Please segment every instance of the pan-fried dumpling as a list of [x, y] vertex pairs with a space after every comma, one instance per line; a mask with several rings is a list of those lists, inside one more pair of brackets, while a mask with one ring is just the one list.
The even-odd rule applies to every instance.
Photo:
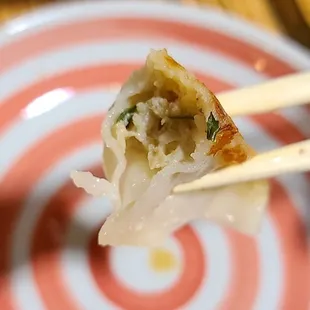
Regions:
[[99, 234], [99, 244], [104, 245], [155, 245], [160, 243], [171, 233], [182, 225], [194, 219], [203, 218], [231, 225], [241, 231], [249, 233], [257, 231], [268, 195], [268, 184], [264, 181], [240, 184], [194, 193], [179, 195], [172, 195], [172, 190], [176, 185], [194, 180], [206, 174], [229, 165], [240, 163], [254, 156], [254, 152], [246, 143], [231, 119], [225, 112], [215, 96], [206, 87], [167, 54], [167, 50], [152, 51], [148, 56], [144, 67], [134, 73], [123, 86], [108, 113], [102, 127], [102, 135], [104, 144], [103, 157], [103, 166], [107, 180], [95, 178], [88, 172], [73, 172], [72, 177], [76, 185], [83, 188], [89, 193], [95, 195], [106, 195], [113, 201], [113, 212], [106, 220]]

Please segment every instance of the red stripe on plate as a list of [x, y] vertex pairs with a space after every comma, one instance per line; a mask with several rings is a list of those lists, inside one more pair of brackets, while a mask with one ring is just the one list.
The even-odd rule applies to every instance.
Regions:
[[196, 46], [202, 49], [213, 50], [230, 58], [236, 59], [254, 69], [255, 64], [263, 60], [265, 64], [264, 73], [273, 77], [294, 72], [295, 70], [287, 63], [280, 59], [249, 43], [216, 31], [187, 23], [183, 23], [158, 19], [132, 18], [104, 18], [100, 19], [96, 19], [72, 22], [52, 27], [51, 29], [45, 29], [38, 33], [27, 36], [0, 48], [0, 52], [2, 61], [0, 72], [20, 63], [45, 53], [75, 45], [98, 41], [102, 42], [111, 40], [122, 39], [162, 39], [164, 44], [168, 40], [172, 40], [178, 43], [184, 43]]
[[[33, 188], [48, 169], [63, 158], [74, 151], [94, 141], [100, 141], [100, 127], [102, 120], [102, 115], [97, 116], [74, 122], [56, 130], [27, 150], [16, 163], [14, 163], [8, 172], [3, 178], [0, 184], [1, 189], [0, 194], [0, 216], [1, 220], [0, 231], [0, 247], [1, 251], [0, 260], [0, 271], [1, 275], [0, 288], [0, 295], [1, 307], [4, 309], [10, 309], [14, 308], [14, 298], [11, 294], [9, 279], [9, 275], [12, 271], [10, 258], [12, 243], [12, 238], [16, 223], [22, 209], [23, 204], [31, 192]], [[21, 175], [27, 176], [27, 183], [25, 180]]]
[[284, 117], [276, 113], [263, 113], [265, 114], [253, 115], [249, 118], [256, 123], [269, 135], [273, 137], [277, 140], [284, 144], [289, 144], [305, 140], [307, 138], [303, 134], [294, 124], [290, 122]]
[[[280, 245], [280, 258], [283, 262], [284, 285], [282, 294], [280, 296], [280, 304], [278, 309], [285, 310], [299, 309], [306, 310], [309, 303], [309, 292], [310, 280], [308, 276], [310, 272], [310, 265], [307, 253], [308, 249], [306, 228], [301, 222], [293, 202], [281, 184], [275, 180], [271, 180], [271, 189], [270, 200], [268, 209], [270, 213], [277, 232]], [[255, 239], [244, 236], [234, 231], [229, 231], [228, 236], [230, 240], [230, 245], [232, 253], [233, 265], [233, 274], [229, 292], [221, 305], [221, 310], [228, 310], [232, 309], [245, 310], [252, 309], [259, 288], [260, 280], [260, 263]]]
[[232, 273], [230, 279], [228, 290], [221, 303], [219, 309], [224, 310], [238, 309], [239, 310], [247, 310], [252, 309], [256, 296], [258, 292], [260, 275], [260, 265], [258, 248], [254, 238], [249, 237], [230, 229], [227, 229], [227, 236], [229, 241], [232, 264]]
[[182, 250], [183, 265], [183, 269], [176, 283], [166, 290], [147, 294], [135, 291], [122, 283], [113, 273], [109, 265], [110, 253], [113, 249], [109, 247], [102, 248], [97, 245], [98, 232], [95, 233], [89, 248], [89, 261], [93, 276], [102, 293], [118, 306], [127, 310], [165, 310], [178, 309], [188, 303], [198, 290], [206, 275], [205, 256], [201, 242], [190, 226], [186, 226], [175, 233], [175, 237], [179, 244]]
[[274, 180], [272, 183], [272, 188], [270, 200], [270, 210], [273, 221], [277, 229], [279, 235], [278, 238], [281, 248], [282, 258], [284, 262], [284, 275], [282, 299], [280, 301], [279, 309], [284, 310], [300, 309], [301, 310], [309, 310], [310, 294], [309, 296], [310, 280], [310, 263], [308, 253], [308, 241], [306, 227], [301, 222], [298, 214], [293, 202], [281, 184]]
[[[41, 297], [44, 302], [46, 309], [69, 310], [77, 310], [82, 309], [72, 295], [65, 283], [61, 263], [60, 253], [65, 245], [66, 238], [69, 226], [75, 211], [80, 204], [82, 199], [86, 196], [84, 191], [75, 187], [72, 181], [70, 180], [57, 191], [43, 209], [44, 211], [39, 220], [34, 231], [31, 250], [32, 263], [34, 276]], [[102, 167], [99, 165], [94, 168], [88, 169], [98, 175], [102, 175]], [[88, 139], [93, 140], [94, 136], [92, 134]], [[96, 270], [100, 273], [102, 271]], [[82, 251], [83, 249], [77, 249]]]

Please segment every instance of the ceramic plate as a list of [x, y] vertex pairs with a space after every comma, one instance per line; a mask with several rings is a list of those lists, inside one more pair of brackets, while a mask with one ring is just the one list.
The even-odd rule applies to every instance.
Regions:
[[[207, 9], [203, 10], [160, 3], [126, 2], [99, 2], [94, 3], [72, 4], [48, 8], [20, 18], [4, 26], [0, 31], [0, 228], [0, 309], [29, 310], [74, 310], [81, 309], [172, 310], [177, 309], [200, 310], [214, 309], [225, 310], [307, 310], [309, 305], [309, 266], [307, 228], [310, 204], [310, 180], [308, 175], [292, 175], [273, 180], [270, 204], [261, 232], [255, 239], [210, 223], [198, 222], [183, 228], [170, 238], [162, 248], [151, 249], [135, 248], [101, 248], [96, 243], [97, 231], [110, 209], [109, 202], [102, 199], [93, 199], [74, 187], [68, 176], [71, 169], [91, 170], [102, 176], [100, 165], [101, 156], [100, 125], [121, 84], [133, 70], [142, 64], [149, 49], [166, 47], [174, 57], [192, 71], [215, 92], [252, 84], [297, 71], [310, 68], [310, 55], [292, 43], [264, 32], [230, 16]], [[260, 151], [310, 138], [309, 107], [299, 107], [275, 113], [235, 119], [240, 129], [251, 144]]]

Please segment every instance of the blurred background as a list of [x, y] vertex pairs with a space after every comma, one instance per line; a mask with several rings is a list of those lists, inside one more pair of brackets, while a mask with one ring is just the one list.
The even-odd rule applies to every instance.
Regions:
[[[179, 2], [189, 5], [209, 5], [235, 14], [243, 18], [255, 23], [272, 31], [280, 32], [289, 36], [303, 45], [310, 48], [310, 0], [183, 0]], [[18, 15], [46, 4], [61, 2], [58, 0], [0, 0], [0, 22], [3, 22]]]

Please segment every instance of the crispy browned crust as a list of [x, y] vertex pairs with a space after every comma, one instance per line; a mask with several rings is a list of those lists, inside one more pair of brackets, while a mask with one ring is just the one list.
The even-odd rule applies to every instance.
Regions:
[[176, 61], [168, 54], [166, 50], [162, 50], [158, 51], [152, 51], [149, 56], [148, 61], [153, 62], [157, 69], [161, 71], [169, 78], [176, 80], [187, 89], [196, 91], [196, 104], [202, 104], [205, 116], [207, 117], [211, 111], [219, 122], [220, 130], [216, 135], [216, 139], [207, 155], [215, 157], [221, 167], [243, 162], [255, 155], [255, 153], [252, 148], [247, 145], [235, 124], [226, 112], [214, 94], [201, 82], [192, 74], [188, 72], [185, 68]]
[[[227, 164], [234, 164], [241, 163], [254, 156], [254, 152], [245, 142], [243, 138], [238, 129], [232, 120], [224, 110], [222, 106], [214, 94], [212, 94], [214, 103], [214, 111], [220, 123], [220, 130], [217, 135], [215, 141], [210, 150], [209, 155], [221, 155], [223, 161]], [[231, 143], [236, 140], [240, 143]]]
[[180, 64], [176, 61], [168, 54], [166, 50], [163, 50], [167, 53], [166, 54], [164, 57], [166, 61], [169, 65], [171, 68], [180, 70], [184, 71], [182, 70], [186, 71], [186, 69]]

